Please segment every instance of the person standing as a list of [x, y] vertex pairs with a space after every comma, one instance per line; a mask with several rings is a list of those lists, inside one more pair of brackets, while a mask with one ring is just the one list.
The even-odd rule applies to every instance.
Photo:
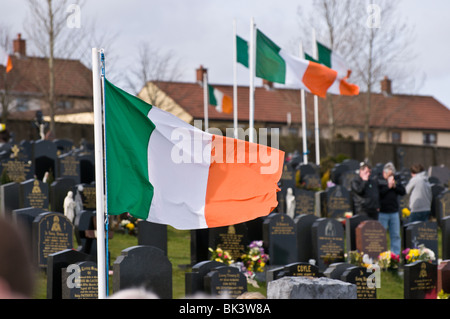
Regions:
[[400, 225], [400, 217], [399, 212], [398, 195], [402, 196], [406, 194], [405, 188], [395, 176], [395, 167], [391, 162], [385, 164], [383, 168], [382, 177], [378, 181], [379, 188], [380, 210], [378, 217], [379, 222], [383, 225], [386, 230], [389, 230], [390, 242], [390, 250], [395, 254], [399, 255], [401, 248]]
[[410, 168], [412, 178], [410, 180], [406, 186], [406, 192], [409, 196], [409, 207], [411, 211], [411, 214], [409, 218], [409, 222], [420, 221], [427, 221], [429, 217], [431, 211], [432, 195], [431, 186], [429, 182], [426, 174], [422, 165], [420, 164], [413, 164]]
[[351, 182], [351, 191], [353, 199], [354, 207], [354, 213], [358, 215], [365, 215], [372, 219], [378, 220], [379, 202], [379, 195], [377, 181], [376, 179], [371, 177], [371, 168], [369, 164], [362, 162], [360, 165], [359, 173]]

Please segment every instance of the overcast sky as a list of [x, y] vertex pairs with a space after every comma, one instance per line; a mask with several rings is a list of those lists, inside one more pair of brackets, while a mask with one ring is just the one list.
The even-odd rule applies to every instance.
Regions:
[[[299, 4], [310, 5], [311, 0], [145, 0], [87, 0], [81, 12], [81, 28], [86, 18], [95, 19], [98, 28], [117, 35], [111, 45], [117, 58], [113, 66], [123, 72], [133, 63], [133, 53], [139, 42], [146, 41], [165, 51], [171, 50], [181, 61], [184, 81], [195, 81], [195, 68], [202, 65], [208, 69], [210, 83], [223, 84], [233, 84], [232, 59], [232, 31], [233, 19], [236, 19], [238, 34], [247, 39], [249, 38], [250, 18], [254, 17], [257, 27], [272, 38], [279, 46], [286, 47], [299, 37], [297, 12]], [[417, 92], [409, 93], [433, 96], [450, 108], [450, 43], [449, 39], [450, 21], [448, 17], [450, 10], [450, 0], [408, 0], [401, 3], [402, 13], [409, 23], [415, 27], [416, 36], [413, 47], [417, 57], [413, 62], [412, 69], [418, 69], [424, 76], [424, 82]], [[27, 8], [25, 0], [0, 0], [0, 22], [10, 26], [14, 34], [21, 32], [25, 33], [24, 26]], [[239, 85], [248, 85], [248, 71], [239, 65], [238, 70]]]

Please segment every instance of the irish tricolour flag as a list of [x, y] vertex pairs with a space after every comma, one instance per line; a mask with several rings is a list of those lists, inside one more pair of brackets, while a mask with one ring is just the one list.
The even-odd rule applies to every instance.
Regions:
[[11, 58], [3, 48], [0, 48], [0, 65], [2, 65], [5, 67], [6, 71], [6, 73], [10, 72], [12, 68], [13, 67]]
[[208, 84], [208, 88], [209, 104], [215, 106], [216, 110], [221, 113], [228, 113], [228, 114], [232, 113], [233, 107], [233, 103], [232, 99], [221, 91], [211, 85]]
[[281, 176], [284, 157], [283, 152], [273, 148], [204, 132], [186, 123], [173, 115], [146, 103], [118, 88], [105, 79], [105, 113], [107, 210], [109, 214], [117, 215], [127, 212], [136, 217], [152, 222], [170, 225], [179, 229], [194, 229], [225, 226], [250, 220], [267, 215], [277, 206], [276, 192], [279, 190], [277, 184]]

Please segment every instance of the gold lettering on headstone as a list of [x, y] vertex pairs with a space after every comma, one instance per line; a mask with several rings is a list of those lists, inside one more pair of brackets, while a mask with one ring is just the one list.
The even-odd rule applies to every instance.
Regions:
[[77, 176], [79, 175], [77, 171], [78, 164], [76, 160], [75, 156], [65, 156], [61, 161], [61, 167], [63, 168], [63, 172], [62, 170], [61, 175], [66, 176]]
[[280, 219], [281, 220], [276, 221], [275, 225], [271, 228], [271, 235], [295, 235], [294, 226], [292, 225], [287, 221], [285, 221], [286, 218], [284, 214], [281, 214]]
[[39, 258], [38, 263], [40, 267], [46, 267], [47, 259], [48, 255], [53, 253], [67, 249], [73, 248], [72, 239], [72, 233], [71, 228], [67, 229], [71, 224], [67, 222], [61, 223], [59, 216], [50, 216], [48, 217], [44, 217], [39, 223], [38, 241], [38, 245], [39, 253], [38, 251]]
[[43, 206], [45, 206], [45, 202], [47, 198], [45, 194], [43, 193], [41, 189], [39, 180], [34, 180], [32, 191], [32, 192], [27, 195], [26, 198], [30, 207], [39, 208], [48, 208]]

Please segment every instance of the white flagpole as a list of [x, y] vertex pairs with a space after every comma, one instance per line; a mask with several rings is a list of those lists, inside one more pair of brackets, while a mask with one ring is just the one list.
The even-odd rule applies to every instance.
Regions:
[[[301, 88], [300, 92], [301, 104], [302, 128], [302, 132], [303, 150], [303, 163], [306, 164], [308, 163], [308, 159], [307, 140], [307, 130], [306, 115], [306, 111], [305, 90]], [[300, 48], [299, 52], [300, 58], [304, 58], [302, 43], [300, 43]]]
[[206, 133], [209, 127], [208, 112], [208, 107], [209, 103], [208, 98], [208, 89], [207, 76], [207, 72], [205, 72], [203, 73], [203, 77], [204, 103], [204, 114], [205, 128], [204, 130]]
[[237, 40], [236, 38], [237, 34], [236, 25], [236, 21], [234, 18], [233, 23], [233, 120], [234, 134], [234, 138], [238, 138], [238, 115], [237, 88]]
[[[318, 96], [314, 94], [314, 111], [315, 133], [315, 145], [316, 161], [316, 165], [320, 165], [320, 145], [319, 128], [318, 107]], [[313, 49], [312, 47], [312, 54], [314, 59], [317, 60], [318, 58], [317, 46], [316, 41], [316, 33], [314, 27], [312, 30], [313, 37], [312, 40]]]
[[104, 186], [103, 149], [103, 130], [102, 94], [101, 92], [99, 68], [99, 60], [98, 58], [99, 52], [96, 48], [92, 48], [92, 65], [93, 87], [94, 124], [95, 159], [96, 201], [96, 217], [97, 257], [98, 283], [98, 299], [106, 299], [106, 281], [107, 277], [106, 270], [105, 231], [104, 211]]
[[252, 16], [250, 26], [250, 32], [249, 67], [250, 76], [249, 89], [249, 142], [254, 142], [254, 103], [255, 105], [254, 98], [254, 87], [255, 65], [255, 26], [254, 19]]

